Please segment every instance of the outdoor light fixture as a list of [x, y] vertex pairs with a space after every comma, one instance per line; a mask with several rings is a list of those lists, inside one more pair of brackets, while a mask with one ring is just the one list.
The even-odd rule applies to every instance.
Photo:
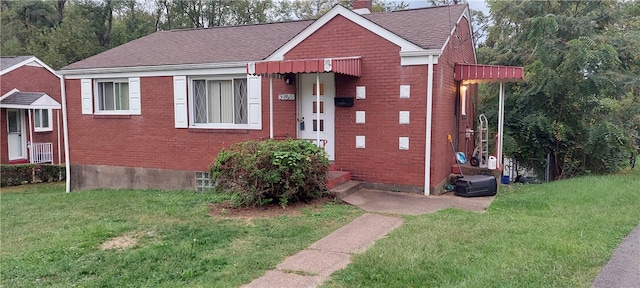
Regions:
[[466, 110], [466, 105], [467, 91], [467, 87], [466, 85], [462, 85], [460, 91], [460, 98], [461, 104], [460, 109], [462, 117], [467, 115]]

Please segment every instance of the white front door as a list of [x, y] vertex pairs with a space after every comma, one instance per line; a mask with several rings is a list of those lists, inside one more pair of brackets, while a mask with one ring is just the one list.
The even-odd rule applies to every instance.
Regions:
[[24, 127], [24, 113], [22, 113], [22, 110], [8, 109], [7, 112], [8, 138], [8, 150], [9, 160], [26, 159], [26, 141], [24, 133], [23, 135]]
[[[316, 143], [318, 131], [320, 138], [320, 146], [323, 146], [329, 157], [329, 160], [334, 160], [335, 156], [335, 105], [334, 101], [335, 95], [335, 82], [333, 73], [321, 73], [317, 74], [300, 74], [299, 97], [298, 134], [298, 138], [312, 140]], [[319, 110], [318, 111], [316, 90], [318, 77], [320, 83]]]

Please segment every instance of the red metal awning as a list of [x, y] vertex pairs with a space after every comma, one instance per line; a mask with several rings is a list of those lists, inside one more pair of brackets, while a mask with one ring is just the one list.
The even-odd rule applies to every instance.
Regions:
[[295, 60], [271, 61], [252, 62], [247, 64], [247, 74], [256, 75], [280, 74], [293, 73], [305, 73], [328, 72], [333, 72], [357, 77], [361, 76], [361, 68], [360, 63], [361, 57], [344, 57], [340, 58], [303, 59]]
[[492, 82], [519, 82], [524, 81], [524, 67], [508, 66], [482, 65], [480, 64], [455, 64], [455, 80], [464, 82], [464, 84], [468, 84]]

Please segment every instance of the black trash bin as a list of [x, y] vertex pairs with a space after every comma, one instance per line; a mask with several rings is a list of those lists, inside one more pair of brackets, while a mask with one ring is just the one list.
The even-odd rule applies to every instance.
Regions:
[[469, 197], [491, 196], [496, 195], [497, 191], [497, 183], [496, 178], [492, 175], [469, 175], [471, 176], [466, 176], [455, 181], [455, 187], [454, 194], [458, 196]]

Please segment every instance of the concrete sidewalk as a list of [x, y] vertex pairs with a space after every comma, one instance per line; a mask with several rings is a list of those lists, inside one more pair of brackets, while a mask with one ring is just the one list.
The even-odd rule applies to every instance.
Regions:
[[351, 256], [362, 252], [374, 245], [375, 241], [382, 238], [387, 234], [401, 225], [403, 221], [400, 217], [383, 215], [374, 213], [397, 214], [401, 215], [406, 214], [416, 215], [435, 212], [444, 208], [453, 207], [475, 211], [483, 211], [492, 201], [493, 197], [464, 198], [451, 195], [435, 196], [425, 196], [416, 194], [370, 190], [363, 189], [342, 199], [347, 203], [357, 206], [370, 213], [365, 214], [313, 244], [308, 248], [294, 255], [287, 258], [277, 266], [275, 270], [267, 271], [265, 275], [244, 286], [248, 288], [259, 287], [276, 287], [280, 288], [291, 287], [318, 287], [335, 271], [345, 268], [351, 261]]
[[493, 200], [495, 196], [481, 197], [462, 197], [456, 196], [451, 193], [435, 196], [425, 196], [421, 194], [393, 192], [365, 189], [363, 189], [343, 198], [343, 201], [352, 205], [357, 206], [368, 212], [385, 213], [405, 215], [417, 215], [429, 213], [433, 213], [439, 210], [447, 208], [457, 208], [470, 211], [479, 212], [484, 212], [485, 208], [489, 206]]
[[381, 238], [402, 224], [402, 218], [375, 214], [365, 214], [313, 244], [308, 248], [286, 259], [273, 270], [268, 271], [265, 275], [242, 287], [293, 287], [316, 287], [323, 283], [332, 273], [345, 267], [351, 262], [351, 254], [363, 252]]
[[618, 247], [607, 264], [603, 268], [599, 275], [594, 282], [592, 288], [635, 288], [640, 287], [640, 225], [638, 225], [623, 241]]

